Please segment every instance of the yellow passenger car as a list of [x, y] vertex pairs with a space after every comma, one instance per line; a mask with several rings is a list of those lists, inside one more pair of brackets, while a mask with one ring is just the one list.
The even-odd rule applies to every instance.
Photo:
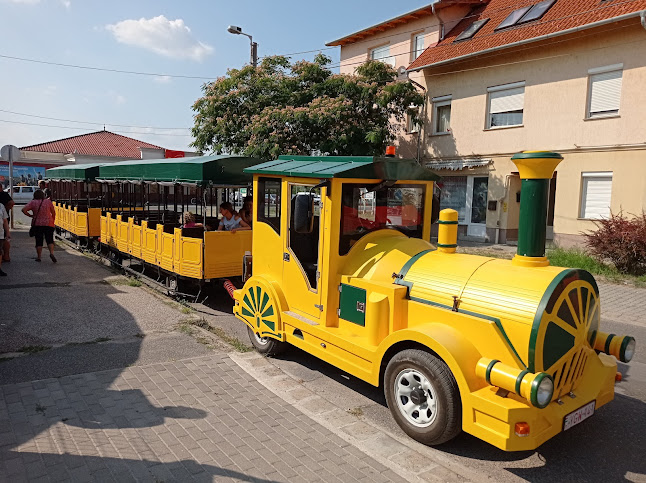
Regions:
[[[221, 155], [159, 160], [136, 160], [105, 164], [100, 167], [97, 179], [102, 185], [103, 212], [100, 217], [100, 238], [102, 244], [114, 260], [140, 264], [143, 270], [146, 266], [154, 267], [174, 290], [181, 279], [197, 282], [200, 286], [214, 279], [241, 276], [243, 271], [243, 255], [252, 249], [252, 231], [217, 231], [219, 220], [218, 204], [250, 188], [251, 175], [243, 173], [244, 168], [260, 163], [257, 159], [238, 156]], [[183, 215], [189, 211], [198, 223], [194, 226], [186, 227]]]
[[518, 252], [513, 261], [455, 253], [457, 242], [457, 211], [445, 210], [440, 214], [438, 246], [429, 244], [434, 174], [410, 160], [364, 157], [310, 157], [286, 156], [245, 170], [254, 175], [253, 274], [235, 294], [234, 314], [247, 325], [252, 343], [261, 352], [272, 356], [292, 344], [375, 386], [382, 385], [392, 415], [407, 434], [425, 444], [436, 445], [449, 440], [463, 430], [504, 450], [532, 450], [553, 436], [576, 425], [613, 399], [617, 360], [630, 361], [635, 349], [635, 339], [601, 333], [599, 292], [593, 277], [586, 271], [550, 266], [544, 255], [548, 183], [561, 156], [555, 153], [525, 153], [514, 156], [522, 179], [521, 218]]
[[89, 244], [92, 239], [100, 236], [101, 201], [99, 197], [100, 188], [96, 180], [101, 164], [78, 164], [47, 169], [46, 174], [52, 194], [52, 198], [56, 211], [56, 226], [62, 234], [67, 234], [80, 244]]

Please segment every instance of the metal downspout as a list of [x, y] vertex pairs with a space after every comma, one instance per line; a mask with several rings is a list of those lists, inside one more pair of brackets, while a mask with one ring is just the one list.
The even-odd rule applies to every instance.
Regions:
[[642, 27], [646, 30], [646, 10], [642, 11], [641, 11], [640, 15], [641, 23]]
[[415, 86], [421, 89], [424, 93], [424, 100], [421, 111], [420, 116], [420, 128], [418, 133], [416, 158], [417, 162], [421, 165], [421, 143], [424, 132], [425, 120], [426, 105], [428, 101], [427, 97], [428, 95], [427, 90], [424, 86], [417, 82], [409, 78], [408, 81]]

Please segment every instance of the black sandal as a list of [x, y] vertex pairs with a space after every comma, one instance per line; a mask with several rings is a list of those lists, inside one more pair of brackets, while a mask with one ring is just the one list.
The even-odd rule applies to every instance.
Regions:
[[56, 257], [52, 254], [50, 254], [50, 259], [51, 259], [53, 263], [57, 263], [57, 261]]

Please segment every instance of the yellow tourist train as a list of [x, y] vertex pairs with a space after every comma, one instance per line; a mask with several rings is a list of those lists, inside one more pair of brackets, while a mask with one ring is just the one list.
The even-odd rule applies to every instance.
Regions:
[[[261, 162], [253, 158], [222, 155], [160, 160], [135, 160], [104, 164], [71, 165], [48, 169], [47, 173], [57, 214], [56, 226], [82, 245], [91, 246], [95, 240], [111, 259], [119, 264], [128, 259], [128, 266], [138, 262], [142, 271], [147, 267], [157, 269], [157, 280], [163, 279], [171, 292], [176, 293], [179, 281], [185, 279], [201, 285], [215, 279], [243, 276], [243, 255], [251, 250], [252, 231], [218, 232], [218, 207], [221, 201], [240, 200], [250, 186], [251, 175], [243, 173], [243, 168]], [[185, 227], [184, 212], [191, 212], [198, 226]]]
[[549, 180], [562, 157], [552, 152], [524, 152], [513, 156], [522, 180], [518, 252], [512, 261], [456, 253], [458, 217], [455, 210], [443, 210], [440, 215], [438, 244], [430, 245], [431, 214], [434, 174], [412, 160], [364, 157], [313, 157], [287, 156], [245, 169], [254, 176], [253, 274], [235, 294], [234, 314], [247, 325], [251, 341], [259, 352], [274, 356], [291, 344], [375, 386], [382, 386], [393, 417], [407, 434], [426, 445], [442, 444], [464, 431], [507, 451], [530, 450], [593, 415], [596, 409], [613, 400], [617, 361], [628, 362], [636, 351], [634, 338], [601, 332], [599, 290], [593, 277], [586, 271], [551, 266], [545, 256], [545, 234]]
[[[384, 157], [284, 156], [269, 162], [233, 156], [219, 156], [64, 167], [49, 170], [59, 229], [89, 246], [94, 239], [116, 262], [126, 258], [154, 268], [169, 281], [184, 278], [202, 284], [214, 279], [243, 276], [244, 286], [234, 292], [233, 314], [247, 325], [251, 342], [260, 353], [276, 356], [291, 344], [383, 390], [394, 418], [406, 433], [423, 444], [438, 445], [464, 431], [506, 451], [530, 450], [595, 414], [595, 410], [613, 399], [618, 360], [629, 363], [635, 352], [635, 339], [601, 332], [599, 289], [587, 271], [550, 266], [544, 252], [549, 181], [562, 156], [549, 152], [523, 152], [514, 156], [522, 181], [518, 251], [513, 261], [456, 253], [458, 216], [453, 209], [439, 213], [437, 245], [430, 244], [435, 174], [413, 160]], [[235, 201], [241, 190], [253, 188], [253, 231], [212, 232], [218, 221], [212, 207], [227, 199]], [[190, 206], [202, 226], [198, 229], [182, 227], [180, 216]]]

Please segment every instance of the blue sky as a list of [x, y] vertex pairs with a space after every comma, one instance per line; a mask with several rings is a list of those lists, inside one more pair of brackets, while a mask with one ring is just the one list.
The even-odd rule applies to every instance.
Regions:
[[[175, 1], [161, 0], [0, 0], [1, 38], [0, 55], [58, 63], [131, 71], [213, 78], [226, 74], [227, 68], [240, 66], [249, 61], [249, 43], [246, 37], [230, 35], [225, 29], [231, 24], [240, 26], [259, 43], [259, 56], [290, 53], [325, 48], [326, 42], [424, 5], [430, 1], [387, 2], [383, 0], [329, 0], [317, 3], [300, 0]], [[0, 58], [0, 145], [10, 144], [25, 146], [102, 129], [105, 122], [107, 129], [171, 149], [187, 149], [191, 140], [188, 129], [192, 126], [192, 104], [201, 94], [201, 86], [206, 80], [133, 75], [71, 68]], [[75, 121], [88, 121], [102, 124], [84, 124], [26, 116], [15, 113]], [[340, 52], [336, 49], [323, 51], [338, 62]], [[311, 59], [314, 54], [292, 56]], [[40, 124], [59, 127], [35, 126]]]

